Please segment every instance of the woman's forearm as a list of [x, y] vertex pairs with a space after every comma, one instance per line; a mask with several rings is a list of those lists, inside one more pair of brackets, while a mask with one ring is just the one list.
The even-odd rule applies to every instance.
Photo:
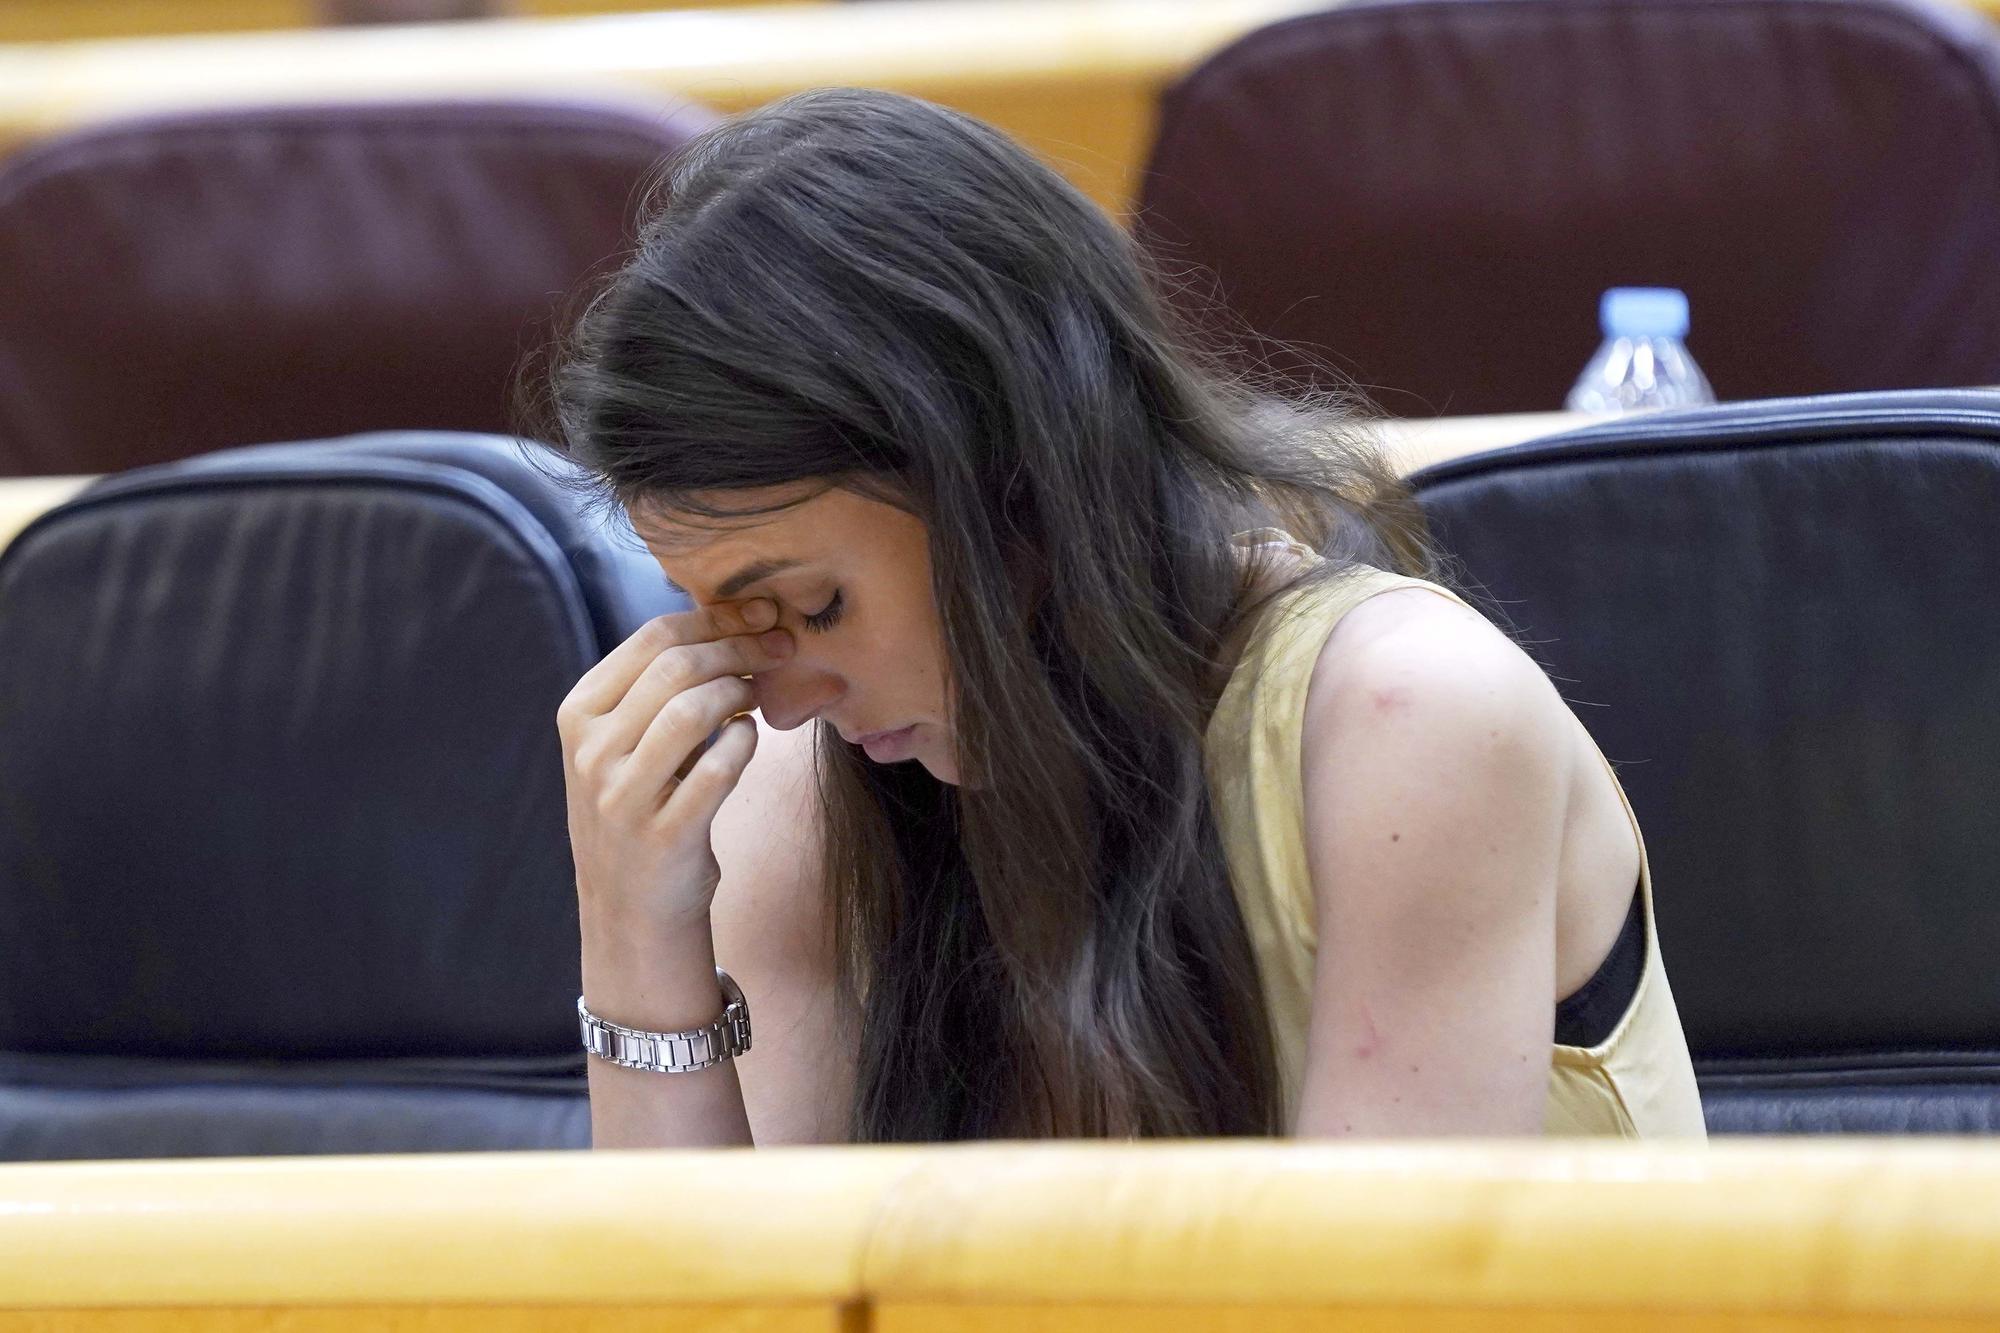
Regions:
[[[592, 1013], [607, 1021], [647, 1031], [675, 1031], [707, 1025], [721, 1014], [725, 1002], [715, 972], [713, 935], [707, 920], [673, 934], [594, 917], [586, 910], [582, 920], [582, 972], [584, 1000]], [[735, 1062], [732, 1058], [696, 1072], [662, 1073], [616, 1065], [593, 1054], [587, 1058], [593, 1148], [749, 1146], [752, 1140]]]

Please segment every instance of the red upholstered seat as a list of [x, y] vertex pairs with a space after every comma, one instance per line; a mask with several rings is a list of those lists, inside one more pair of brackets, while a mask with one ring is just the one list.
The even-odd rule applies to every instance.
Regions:
[[661, 162], [713, 119], [700, 109], [646, 111], [576, 103], [485, 101], [257, 108], [162, 115], [101, 125], [37, 144], [0, 167], [0, 476], [108, 472], [234, 445], [333, 436], [379, 428], [506, 429], [516, 365], [550, 334], [567, 293], [629, 240], [641, 189]]
[[1217, 274], [1226, 310], [1261, 335], [1302, 343], [1379, 394], [1384, 409], [1402, 415], [1555, 409], [1597, 342], [1597, 296], [1612, 285], [1678, 285], [1692, 298], [1692, 349], [1723, 398], [2000, 382], [2000, 80], [1991, 25], [1957, 6], [1878, 0], [1406, 0], [1348, 5], [1275, 23], [1222, 50], [1169, 90], [1141, 197], [1140, 235], [1175, 268], [1196, 262]]

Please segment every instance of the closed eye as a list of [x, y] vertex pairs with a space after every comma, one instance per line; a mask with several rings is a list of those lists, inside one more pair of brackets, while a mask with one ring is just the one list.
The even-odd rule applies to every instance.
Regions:
[[840, 620], [844, 607], [842, 592], [837, 590], [825, 608], [816, 613], [805, 615], [804, 620], [807, 628], [815, 632], [824, 632], [831, 629]]

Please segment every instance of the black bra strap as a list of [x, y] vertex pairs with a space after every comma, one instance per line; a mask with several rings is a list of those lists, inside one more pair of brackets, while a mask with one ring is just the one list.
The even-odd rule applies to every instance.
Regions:
[[1642, 894], [1636, 889], [1627, 918], [1611, 951], [1590, 979], [1556, 1006], [1555, 1040], [1557, 1044], [1589, 1048], [1610, 1037], [1632, 1002], [1644, 970], [1646, 943]]

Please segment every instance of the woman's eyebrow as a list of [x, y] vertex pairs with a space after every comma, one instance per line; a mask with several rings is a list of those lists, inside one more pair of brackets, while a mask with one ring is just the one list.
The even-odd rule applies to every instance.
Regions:
[[729, 600], [750, 585], [775, 574], [798, 566], [805, 562], [794, 558], [763, 559], [746, 566], [722, 582], [716, 590], [716, 600]]

